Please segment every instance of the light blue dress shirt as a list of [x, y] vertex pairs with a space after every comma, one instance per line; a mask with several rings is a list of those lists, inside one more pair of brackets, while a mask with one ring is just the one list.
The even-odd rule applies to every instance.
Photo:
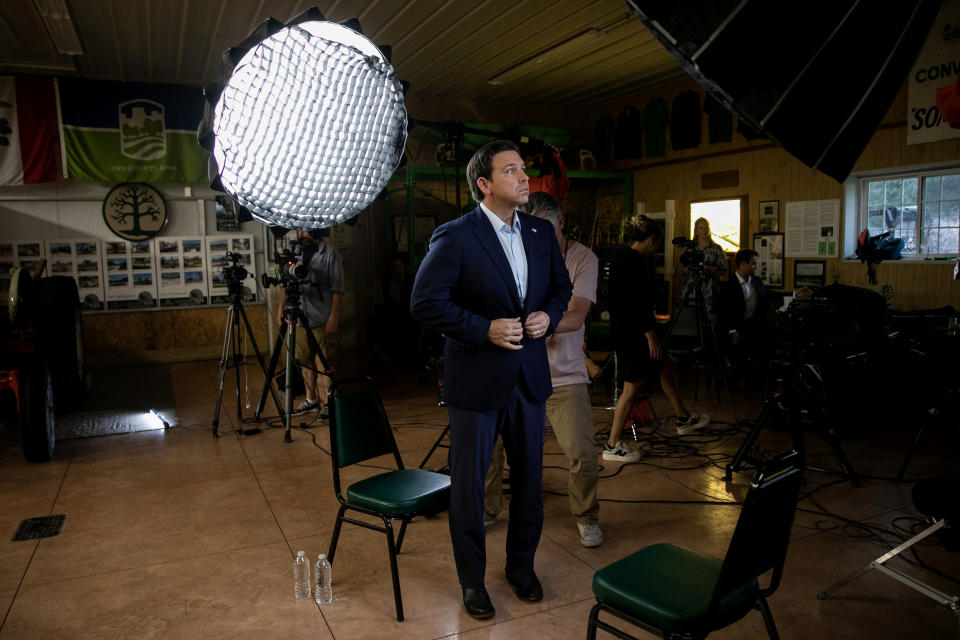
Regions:
[[509, 263], [517, 288], [521, 304], [525, 304], [526, 288], [528, 273], [528, 266], [522, 240], [520, 224], [517, 214], [513, 214], [512, 227], [504, 222], [481, 202], [480, 207], [492, 225]]

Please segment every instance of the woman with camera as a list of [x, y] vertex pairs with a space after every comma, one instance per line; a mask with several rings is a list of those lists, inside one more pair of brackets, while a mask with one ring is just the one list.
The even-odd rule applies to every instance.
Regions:
[[[726, 270], [726, 257], [720, 245], [713, 241], [708, 220], [702, 217], [696, 220], [694, 226], [694, 237], [681, 256], [685, 278], [680, 300], [686, 300], [688, 304], [696, 304], [695, 287], [698, 281], [702, 282], [701, 288], [703, 292], [706, 307], [715, 328], [717, 323], [714, 302], [720, 289], [720, 274]], [[702, 268], [702, 279], [696, 270]]]

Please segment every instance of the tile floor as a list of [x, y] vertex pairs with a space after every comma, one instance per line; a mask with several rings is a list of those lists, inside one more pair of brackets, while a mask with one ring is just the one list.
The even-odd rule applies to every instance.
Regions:
[[[260, 433], [238, 434], [257, 425], [240, 423], [235, 415], [232, 379], [228, 377], [218, 440], [210, 435], [219, 364], [205, 361], [170, 366], [177, 411], [170, 429], [60, 441], [53, 463], [29, 464], [14, 445], [0, 448], [0, 531], [7, 533], [0, 545], [0, 640], [47, 638], [465, 638], [579, 638], [585, 635], [593, 571], [645, 545], [665, 540], [721, 556], [740, 510], [721, 503], [742, 498], [751, 474], [736, 473], [731, 484], [724, 483], [723, 467], [745, 436], [730, 427], [731, 411], [707, 391], [691, 406], [722, 421], [701, 434], [676, 438], [669, 417], [653, 436], [640, 436], [648, 453], [639, 464], [603, 466], [601, 524], [608, 541], [598, 549], [581, 548], [568, 508], [564, 462], [554, 439], [547, 439], [544, 477], [546, 517], [536, 567], [546, 591], [542, 603], [518, 602], [502, 575], [506, 527], [502, 521], [488, 530], [488, 587], [498, 613], [489, 621], [475, 621], [462, 610], [445, 515], [412, 523], [399, 560], [406, 621], [396, 623], [383, 534], [345, 525], [333, 570], [336, 601], [326, 606], [293, 599], [292, 559], [303, 548], [312, 560], [327, 550], [337, 506], [332, 490], [326, 426], [317, 420], [285, 442], [281, 429], [262, 424]], [[873, 571], [822, 602], [815, 594], [885, 552], [881, 539], [895, 544], [921, 525], [910, 499], [910, 485], [877, 478], [894, 476], [913, 437], [913, 426], [845, 438], [843, 448], [865, 478], [860, 489], [834, 474], [808, 471], [782, 585], [770, 602], [782, 638], [953, 638], [959, 621], [925, 596]], [[436, 406], [435, 382], [428, 374], [376, 375], [406, 464], [417, 466], [446, 425], [445, 410]], [[920, 558], [937, 573], [896, 560], [914, 576], [952, 595], [960, 594], [960, 557], [931, 542], [918, 546]], [[65, 513], [63, 531], [54, 538], [9, 542], [23, 518]], [[934, 475], [943, 466], [949, 441], [935, 434], [926, 440], [910, 469], [910, 476]], [[759, 612], [710, 637], [766, 638]], [[818, 437], [808, 436], [810, 464], [836, 468], [836, 462]], [[755, 419], [761, 410], [760, 396], [733, 396], [740, 419]], [[786, 449], [787, 435], [765, 428], [759, 446], [770, 451]], [[598, 433], [607, 430], [611, 414], [601, 391], [594, 414]], [[255, 405], [262, 380], [250, 367], [250, 397]], [[443, 465], [446, 451], [440, 448], [426, 464], [429, 469]], [[668, 407], [658, 393], [653, 407], [663, 417]], [[266, 415], [276, 415], [268, 400]]]

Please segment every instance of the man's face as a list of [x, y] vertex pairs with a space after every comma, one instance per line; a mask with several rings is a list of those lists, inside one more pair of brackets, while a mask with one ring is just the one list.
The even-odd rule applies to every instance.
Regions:
[[484, 202], [508, 204], [515, 207], [527, 202], [529, 195], [528, 178], [524, 170], [524, 162], [518, 153], [514, 151], [502, 151], [493, 156], [492, 163], [491, 179], [487, 179], [482, 177], [478, 179], [478, 186], [485, 196]]
[[755, 270], [757, 261], [757, 257], [752, 255], [749, 261], [741, 264], [742, 269], [740, 274], [745, 278], [754, 275]]

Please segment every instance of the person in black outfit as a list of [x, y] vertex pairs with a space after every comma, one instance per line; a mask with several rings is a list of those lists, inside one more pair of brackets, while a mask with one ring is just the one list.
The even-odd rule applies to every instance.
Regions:
[[639, 460], [641, 454], [620, 439], [627, 418], [639, 391], [647, 380], [658, 375], [664, 392], [676, 412], [678, 433], [684, 435], [709, 423], [710, 417], [689, 412], [680, 397], [676, 375], [676, 367], [661, 346], [657, 335], [654, 314], [654, 268], [649, 256], [661, 245], [663, 230], [657, 223], [645, 217], [641, 217], [627, 226], [627, 246], [617, 253], [612, 266], [608, 292], [612, 339], [617, 358], [618, 369], [624, 383], [623, 390], [616, 404], [609, 438], [602, 454], [604, 460], [627, 462]]
[[748, 368], [747, 363], [752, 355], [767, 345], [769, 335], [767, 319], [770, 308], [771, 296], [759, 277], [754, 274], [758, 253], [749, 249], [742, 249], [736, 253], [734, 275], [721, 286], [717, 306], [720, 340], [726, 344], [728, 355], [738, 377], [743, 377]]

